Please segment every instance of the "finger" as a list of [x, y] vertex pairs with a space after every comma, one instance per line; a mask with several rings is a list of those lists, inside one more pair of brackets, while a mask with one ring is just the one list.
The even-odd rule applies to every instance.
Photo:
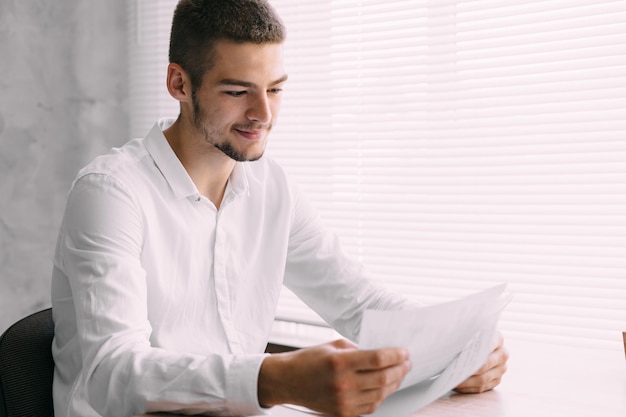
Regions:
[[500, 363], [500, 352], [496, 351], [495, 351], [490, 354], [485, 362], [478, 370], [473, 373], [473, 375], [479, 375], [484, 373], [488, 371], [496, 366]]
[[366, 392], [364, 401], [355, 408], [356, 415], [370, 414], [376, 411], [377, 408], [384, 402], [385, 398], [395, 391], [395, 389], [383, 391], [379, 390], [373, 390]]
[[484, 375], [478, 376], [474, 376], [467, 380], [462, 384], [455, 388], [454, 391], [461, 393], [480, 393], [491, 390], [497, 386], [501, 381], [501, 376], [496, 377], [492, 378], [487, 378], [485, 373]]
[[494, 350], [494, 351], [490, 353], [484, 365], [476, 371], [473, 375], [478, 375], [486, 372], [491, 369], [507, 362], [509, 355], [508, 351], [501, 345]]
[[338, 339], [330, 343], [333, 347], [340, 349], [355, 350], [359, 347], [356, 344], [346, 339]]
[[362, 371], [357, 374], [358, 380], [357, 385], [357, 389], [362, 390], [366, 390], [379, 389], [385, 387], [390, 387], [390, 389], [399, 386], [409, 370], [411, 366], [410, 361], [407, 360], [400, 364], [385, 368], [381, 370], [366, 371]]
[[492, 371], [471, 377], [454, 389], [457, 392], [464, 394], [476, 394], [494, 389], [495, 387], [499, 385], [502, 380], [502, 375], [504, 374], [504, 370], [499, 370], [495, 369]]
[[504, 346], [504, 338], [501, 332], [500, 331], [496, 331], [494, 338], [492, 342], [492, 351], [493, 351]]
[[397, 390], [401, 383], [402, 378], [398, 379], [377, 389], [366, 390], [361, 392], [360, 400], [360, 404], [357, 408], [357, 415], [373, 413], [383, 402], [387, 397]]
[[498, 365], [502, 362], [506, 362], [508, 359], [508, 351], [504, 347], [504, 339], [501, 333], [497, 331], [492, 341], [491, 347], [491, 351], [486, 361], [473, 375], [481, 374]]
[[346, 415], [355, 416], [365, 414], [369, 414], [373, 412], [381, 405], [385, 398], [395, 391], [401, 383], [401, 379], [375, 389], [352, 389], [342, 393], [335, 397], [334, 401], [331, 401], [331, 407], [320, 411], [326, 411], [333, 415]]
[[501, 365], [497, 366], [484, 373], [475, 375], [469, 378], [453, 390], [462, 393], [479, 393], [493, 389], [500, 383], [503, 375], [507, 371], [506, 363]]
[[401, 364], [408, 360], [409, 354], [407, 350], [402, 348], [385, 348], [381, 349], [349, 352], [348, 365], [354, 369], [359, 371], [376, 370], [382, 369]]

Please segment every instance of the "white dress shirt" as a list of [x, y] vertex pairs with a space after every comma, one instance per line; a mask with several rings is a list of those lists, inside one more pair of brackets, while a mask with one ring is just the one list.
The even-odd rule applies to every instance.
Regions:
[[316, 214], [274, 161], [266, 157], [256, 162], [236, 163], [219, 210], [200, 194], [161, 132], [174, 121], [158, 122], [146, 138], [134, 140], [99, 157], [79, 172], [72, 186], [56, 248], [52, 278], [52, 300], [55, 329], [53, 355], [56, 363], [53, 390], [56, 417], [126, 416], [153, 411], [163, 411], [225, 415], [256, 415], [265, 413], [257, 401], [257, 382], [281, 287], [284, 283], [346, 337], [356, 339], [363, 308], [391, 308], [407, 302], [401, 297], [377, 288], [366, 279], [359, 265], [344, 256], [335, 237], [323, 228]]

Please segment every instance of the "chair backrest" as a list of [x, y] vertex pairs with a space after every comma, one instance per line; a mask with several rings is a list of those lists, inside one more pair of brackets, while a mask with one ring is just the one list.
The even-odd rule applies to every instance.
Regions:
[[54, 325], [51, 308], [38, 312], [21, 319], [5, 331], [0, 338], [0, 417], [49, 417], [54, 415], [52, 397], [52, 385], [54, 369], [54, 364], [51, 352], [51, 348], [54, 332]]

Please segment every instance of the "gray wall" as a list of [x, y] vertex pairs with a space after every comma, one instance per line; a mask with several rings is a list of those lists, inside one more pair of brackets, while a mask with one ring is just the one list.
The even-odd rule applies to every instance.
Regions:
[[77, 170], [98, 154], [123, 143], [128, 139], [127, 93], [126, 0], [0, 0], [0, 332], [22, 316], [50, 305], [50, 283], [51, 259], [68, 189]]

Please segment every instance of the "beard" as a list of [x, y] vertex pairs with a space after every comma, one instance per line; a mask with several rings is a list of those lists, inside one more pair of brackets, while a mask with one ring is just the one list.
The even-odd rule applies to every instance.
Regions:
[[[195, 128], [201, 131], [206, 141], [211, 144], [227, 156], [232, 159], [239, 162], [259, 160], [264, 155], [265, 144], [260, 152], [250, 155], [246, 152], [235, 148], [232, 142], [227, 139], [220, 141], [216, 140], [218, 136], [225, 136], [227, 135], [216, 129], [211, 129], [211, 125], [205, 110], [201, 107], [196, 95], [195, 91], [192, 92], [193, 116], [193, 121]], [[245, 130], [264, 129], [268, 131], [272, 128], [271, 124], [248, 123], [234, 126], [235, 129]]]

